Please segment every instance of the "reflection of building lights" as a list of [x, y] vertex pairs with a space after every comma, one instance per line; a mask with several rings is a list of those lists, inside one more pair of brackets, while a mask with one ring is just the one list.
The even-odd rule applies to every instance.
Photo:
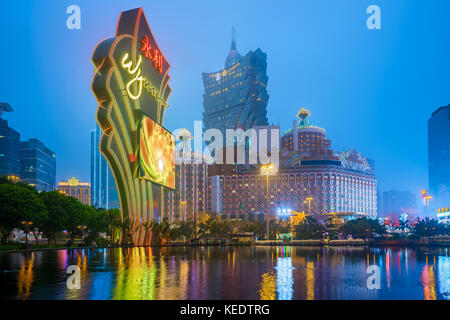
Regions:
[[291, 300], [293, 295], [293, 271], [292, 261], [290, 257], [288, 258], [278, 258], [276, 267], [277, 271], [277, 277], [276, 282], [277, 286], [278, 300]]
[[445, 300], [450, 300], [450, 295], [447, 293], [450, 293], [450, 257], [448, 256], [439, 256], [438, 263], [438, 272], [439, 290]]

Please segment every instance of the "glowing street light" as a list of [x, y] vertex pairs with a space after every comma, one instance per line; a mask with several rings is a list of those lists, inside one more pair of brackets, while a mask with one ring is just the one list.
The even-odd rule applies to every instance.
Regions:
[[311, 215], [311, 201], [314, 201], [313, 197], [309, 196], [311, 197], [307, 197], [304, 201], [305, 204], [308, 203], [308, 209], [309, 207], [308, 214]]
[[426, 205], [427, 209], [427, 214], [429, 217], [429, 201], [432, 200], [432, 196], [428, 194], [427, 195], [427, 190], [423, 189], [421, 192], [424, 203]]
[[266, 226], [267, 240], [269, 240], [269, 218], [270, 214], [269, 203], [269, 177], [268, 179], [269, 174], [272, 170], [273, 169], [273, 165], [271, 164], [266, 164], [261, 166], [261, 174], [266, 174], [267, 190], [266, 196], [267, 196], [266, 216]]
[[28, 237], [29, 229], [33, 224], [33, 222], [32, 221], [24, 220], [20, 222], [25, 228], [26, 240], [25, 238], [26, 242], [26, 246], [28, 243]]

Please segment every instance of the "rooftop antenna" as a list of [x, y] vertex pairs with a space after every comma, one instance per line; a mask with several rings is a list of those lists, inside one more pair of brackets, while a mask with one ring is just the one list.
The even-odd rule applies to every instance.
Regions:
[[13, 110], [13, 108], [7, 103], [0, 102], [0, 119], [1, 117], [3, 112], [12, 112]]
[[236, 33], [234, 25], [232, 28], [232, 37], [231, 50], [236, 50], [234, 51], [238, 50], [236, 48]]

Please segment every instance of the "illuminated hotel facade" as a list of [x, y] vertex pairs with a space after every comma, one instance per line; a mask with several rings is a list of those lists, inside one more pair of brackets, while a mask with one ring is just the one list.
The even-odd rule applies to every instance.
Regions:
[[269, 97], [267, 90], [268, 77], [266, 72], [267, 66], [267, 55], [258, 48], [255, 52], [251, 51], [244, 56], [240, 55], [237, 50], [233, 31], [233, 37], [230, 51], [226, 59], [224, 69], [213, 73], [202, 73], [204, 87], [203, 104], [204, 108], [203, 119], [204, 130], [212, 128], [221, 130], [224, 136], [226, 129], [235, 129], [239, 128], [246, 130], [255, 126], [264, 126], [268, 124], [266, 109]]
[[207, 208], [207, 187], [208, 167], [207, 163], [203, 160], [202, 155], [197, 155], [192, 152], [192, 157], [188, 163], [181, 161], [175, 165], [175, 190], [164, 189], [163, 198], [163, 216], [168, 217], [170, 221], [191, 221], [202, 212], [205, 212]]
[[[238, 166], [237, 174], [229, 175], [217, 175], [209, 177], [208, 209], [212, 211], [232, 218], [251, 219], [267, 212], [267, 177], [269, 188], [269, 213], [274, 216], [279, 209], [289, 209], [315, 216], [320, 220], [329, 214], [344, 214], [377, 217], [377, 182], [373, 171], [365, 158], [355, 152], [348, 152], [336, 153], [330, 149], [331, 143], [326, 137], [324, 129], [310, 125], [308, 120], [309, 112], [307, 116], [303, 114], [299, 126], [295, 121], [293, 130], [288, 131], [282, 138], [282, 150], [280, 154], [280, 168], [276, 174], [270, 175], [261, 174], [259, 167]], [[297, 134], [297, 138], [293, 139], [292, 134]]]
[[82, 203], [86, 205], [90, 205], [91, 203], [90, 183], [79, 182], [79, 180], [73, 177], [66, 182], [58, 182], [57, 191], [63, 193], [67, 196], [74, 197]]

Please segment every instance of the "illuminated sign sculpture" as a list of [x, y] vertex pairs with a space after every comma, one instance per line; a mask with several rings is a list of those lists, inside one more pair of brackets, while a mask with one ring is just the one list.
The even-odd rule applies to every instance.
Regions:
[[[127, 216], [138, 225], [146, 221], [161, 217], [162, 191], [163, 186], [172, 187], [170, 147], [155, 149], [153, 143], [157, 145], [170, 140], [171, 134], [162, 127], [164, 114], [171, 91], [168, 82], [170, 78], [168, 72], [170, 65], [161, 52], [151, 31], [142, 9], [138, 8], [121, 13], [118, 23], [115, 37], [101, 41], [96, 47], [92, 56], [95, 72], [92, 82], [92, 89], [98, 103], [96, 118], [102, 132], [99, 148], [105, 157], [110, 167], [116, 183], [123, 216]], [[144, 228], [140, 227], [133, 237], [134, 244], [143, 244], [147, 239]], [[150, 134], [149, 126], [153, 126], [154, 132]]]

